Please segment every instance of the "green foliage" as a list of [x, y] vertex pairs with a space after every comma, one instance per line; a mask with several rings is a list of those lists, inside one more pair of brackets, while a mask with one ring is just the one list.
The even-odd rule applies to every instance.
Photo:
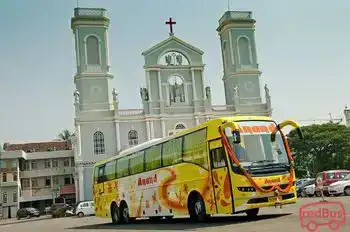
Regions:
[[64, 141], [68, 141], [70, 138], [71, 135], [72, 137], [72, 133], [68, 130], [66, 129], [62, 131], [58, 136], [58, 138]]
[[350, 129], [343, 125], [331, 123], [325, 124], [318, 124], [307, 126], [303, 126], [302, 129], [304, 136], [304, 140], [299, 140], [296, 130], [292, 130], [288, 135], [288, 141], [294, 157], [297, 177], [305, 177], [308, 173], [312, 178], [320, 171], [335, 169], [350, 169]]

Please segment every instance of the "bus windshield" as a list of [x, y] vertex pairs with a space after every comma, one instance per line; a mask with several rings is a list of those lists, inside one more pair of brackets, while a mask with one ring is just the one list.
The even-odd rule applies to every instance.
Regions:
[[282, 166], [287, 167], [289, 164], [288, 156], [280, 132], [277, 132], [276, 139], [273, 143], [271, 140], [271, 133], [277, 125], [273, 122], [269, 121], [243, 121], [238, 123], [242, 131], [241, 133], [241, 143], [237, 144], [233, 143], [233, 139], [229, 137], [228, 138], [237, 158], [244, 167], [248, 167], [248, 169], [265, 167], [278, 164], [278, 166]]

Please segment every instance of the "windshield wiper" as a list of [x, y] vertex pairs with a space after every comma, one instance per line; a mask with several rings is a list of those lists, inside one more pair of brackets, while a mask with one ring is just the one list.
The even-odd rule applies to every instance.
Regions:
[[277, 161], [275, 160], [259, 160], [257, 161], [253, 161], [249, 167], [248, 166], [248, 170], [250, 170], [254, 164], [258, 164], [271, 163]]

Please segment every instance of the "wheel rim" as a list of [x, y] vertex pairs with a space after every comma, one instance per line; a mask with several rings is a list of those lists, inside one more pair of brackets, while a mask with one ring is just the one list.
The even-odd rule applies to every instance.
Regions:
[[194, 206], [196, 215], [199, 215], [202, 209], [202, 206], [200, 202], [198, 201], [197, 201]]
[[350, 188], [346, 188], [345, 190], [345, 194], [348, 195], [350, 195]]
[[124, 208], [123, 212], [123, 216], [126, 220], [128, 217], [128, 208]]

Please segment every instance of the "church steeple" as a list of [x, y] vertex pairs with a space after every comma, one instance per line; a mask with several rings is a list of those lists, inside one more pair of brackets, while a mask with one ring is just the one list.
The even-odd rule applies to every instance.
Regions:
[[106, 10], [99, 8], [74, 8], [74, 15], [71, 20], [71, 28], [75, 36], [75, 44], [77, 71], [74, 80], [77, 90], [79, 93], [80, 109], [85, 111], [90, 110], [109, 109], [110, 107], [108, 84], [108, 80], [114, 78], [110, 73], [110, 68], [108, 48], [108, 42], [107, 31], [109, 24], [109, 20], [106, 15]]
[[219, 26], [217, 30], [219, 34], [221, 42], [222, 57], [224, 74], [223, 75], [223, 79], [225, 90], [226, 104], [234, 106], [237, 112], [240, 109], [247, 108], [248, 105], [262, 104], [262, 101], [260, 89], [260, 77], [261, 73], [258, 68], [257, 56], [255, 38], [255, 20], [252, 16], [252, 12], [248, 11], [226, 11], [219, 21]]

